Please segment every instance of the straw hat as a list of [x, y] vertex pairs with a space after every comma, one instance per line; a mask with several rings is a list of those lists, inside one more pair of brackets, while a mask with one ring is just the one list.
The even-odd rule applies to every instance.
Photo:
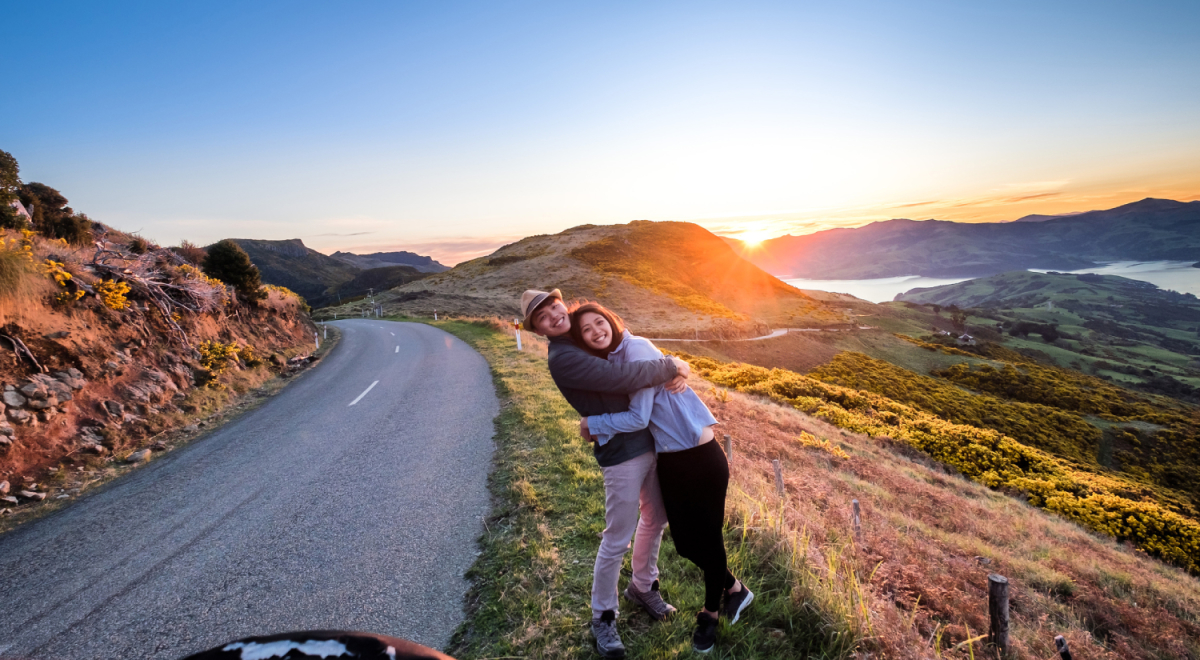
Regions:
[[561, 291], [556, 288], [549, 292], [534, 290], [528, 290], [523, 293], [521, 297], [520, 307], [524, 316], [523, 327], [527, 330], [532, 330], [532, 314], [540, 306], [547, 301], [554, 299], [562, 300]]

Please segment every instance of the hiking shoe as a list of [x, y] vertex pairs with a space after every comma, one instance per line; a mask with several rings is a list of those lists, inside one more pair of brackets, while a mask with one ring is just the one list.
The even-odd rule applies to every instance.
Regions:
[[700, 611], [697, 615], [697, 626], [693, 636], [693, 649], [699, 653], [705, 654], [712, 650], [715, 644], [718, 621], [717, 616], [707, 614]]
[[738, 621], [743, 610], [752, 602], [754, 595], [743, 582], [741, 590], [735, 593], [726, 592], [724, 603], [721, 609], [720, 614], [728, 619], [729, 623], [733, 624]]
[[623, 593], [625, 598], [639, 605], [644, 609], [656, 620], [660, 621], [664, 620], [677, 611], [675, 607], [665, 602], [659, 592], [659, 581], [655, 580], [648, 591], [644, 592], [639, 591], [630, 583]]
[[603, 658], [624, 658], [626, 653], [625, 648], [617, 632], [615, 621], [616, 616], [614, 610], [605, 610], [599, 618], [593, 618], [591, 622], [591, 631], [595, 639], [597, 650]]

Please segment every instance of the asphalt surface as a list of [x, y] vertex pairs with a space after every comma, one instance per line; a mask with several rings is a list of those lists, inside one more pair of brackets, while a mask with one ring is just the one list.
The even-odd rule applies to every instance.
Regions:
[[364, 320], [337, 321], [344, 338], [323, 361], [264, 405], [191, 444], [161, 457], [56, 513], [0, 537], [0, 658], [176, 658], [241, 637], [304, 629], [351, 629], [404, 637], [435, 648], [443, 647], [463, 617], [464, 573], [473, 561], [489, 502], [486, 488], [498, 405], [486, 361], [465, 343], [432, 326]]

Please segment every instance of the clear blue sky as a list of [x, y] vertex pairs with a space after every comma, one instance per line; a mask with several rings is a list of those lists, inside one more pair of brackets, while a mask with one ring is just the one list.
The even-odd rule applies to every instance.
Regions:
[[41, 181], [62, 190], [78, 211], [165, 243], [239, 237], [302, 239], [319, 250], [412, 247], [450, 263], [518, 237], [582, 224], [648, 219], [698, 219], [715, 231], [778, 234], [899, 216], [982, 220], [1110, 206], [1149, 195], [1196, 199], [1200, 188], [1200, 3], [1067, 2], [723, 3], [438, 2], [74, 3], [3, 1], [5, 102], [0, 109], [0, 147], [20, 160], [24, 181]]

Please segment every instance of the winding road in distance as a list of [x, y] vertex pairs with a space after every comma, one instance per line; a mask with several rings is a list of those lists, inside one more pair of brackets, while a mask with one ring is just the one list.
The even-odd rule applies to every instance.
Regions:
[[403, 637], [440, 649], [463, 618], [464, 573], [476, 556], [476, 541], [490, 504], [487, 488], [497, 403], [487, 362], [464, 342], [427, 325], [364, 320], [336, 321], [343, 334], [340, 344], [314, 368], [256, 410], [84, 497], [64, 509], [0, 537], [0, 658], [176, 658], [241, 637], [304, 629], [352, 629]]

